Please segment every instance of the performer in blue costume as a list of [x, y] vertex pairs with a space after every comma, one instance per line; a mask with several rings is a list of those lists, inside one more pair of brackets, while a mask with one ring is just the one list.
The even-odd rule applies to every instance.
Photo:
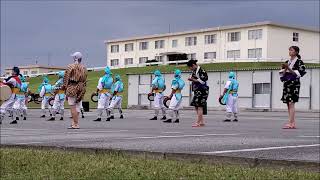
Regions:
[[111, 121], [110, 120], [113, 115], [113, 109], [118, 107], [120, 115], [120, 119], [123, 119], [123, 115], [121, 106], [122, 104], [122, 95], [124, 88], [123, 82], [122, 81], [120, 75], [115, 75], [115, 78], [116, 82], [112, 85], [112, 89], [111, 91], [113, 95], [111, 102], [108, 108], [109, 113], [110, 111], [110, 115], [107, 120], [107, 121]]
[[160, 71], [161, 70], [156, 70], [154, 73], [155, 76], [152, 82], [151, 89], [151, 93], [155, 93], [154, 101], [154, 105], [155, 113], [154, 117], [149, 120], [157, 120], [157, 118], [159, 114], [159, 110], [161, 110], [163, 116], [161, 120], [165, 120], [166, 119], [166, 115], [165, 108], [163, 103], [164, 97], [163, 93], [165, 89], [165, 80]]
[[172, 90], [170, 95], [169, 98], [171, 99], [169, 107], [169, 113], [170, 119], [169, 119], [163, 122], [167, 123], [171, 123], [174, 116], [175, 113], [175, 119], [174, 123], [179, 123], [179, 110], [181, 107], [182, 100], [182, 96], [181, 92], [183, 89], [185, 85], [185, 83], [181, 77], [181, 71], [178, 69], [176, 69], [174, 73], [174, 79], [172, 80], [171, 87]]
[[45, 109], [48, 108], [51, 117], [52, 114], [51, 109], [52, 108], [49, 103], [49, 99], [52, 97], [53, 89], [52, 91], [52, 86], [53, 85], [49, 84], [49, 80], [47, 76], [44, 76], [43, 79], [43, 81], [40, 87], [40, 97], [42, 97], [41, 107], [42, 111], [42, 115], [39, 117], [44, 118], [46, 113]]
[[[110, 102], [111, 94], [111, 90], [113, 82], [113, 77], [112, 79], [111, 71], [109, 67], [106, 67], [104, 71], [106, 71], [105, 72], [104, 76], [100, 77], [97, 87], [98, 99], [97, 115], [97, 119], [93, 121], [101, 121], [102, 114], [105, 109], [106, 111], [108, 107]], [[110, 112], [108, 110], [107, 112], [107, 116], [109, 117]], [[111, 120], [108, 118], [107, 121]]]
[[28, 87], [28, 83], [26, 81], [25, 77], [21, 75], [20, 77], [21, 83], [20, 90], [17, 94], [16, 92], [16, 100], [14, 104], [13, 105], [14, 114], [16, 115], [16, 120], [19, 120], [19, 118], [22, 114], [23, 120], [26, 120], [27, 111], [26, 100], [27, 94], [29, 90]]
[[64, 75], [64, 71], [61, 71], [57, 74], [59, 79], [58, 79], [53, 87], [54, 93], [55, 91], [53, 106], [52, 117], [48, 120], [50, 121], [54, 121], [55, 119], [56, 114], [59, 113], [61, 117], [60, 116], [60, 120], [63, 120], [64, 118], [64, 108], [65, 96], [65, 92], [66, 91], [62, 90]]
[[236, 77], [234, 72], [230, 72], [228, 76], [229, 78], [225, 85], [223, 95], [223, 100], [226, 104], [226, 120], [225, 118], [224, 122], [230, 122], [231, 120], [232, 115], [234, 116], [234, 120], [233, 121], [237, 122], [238, 120], [238, 115], [237, 117], [238, 111], [237, 105], [238, 95], [238, 90], [239, 84], [237, 80], [235, 79]]

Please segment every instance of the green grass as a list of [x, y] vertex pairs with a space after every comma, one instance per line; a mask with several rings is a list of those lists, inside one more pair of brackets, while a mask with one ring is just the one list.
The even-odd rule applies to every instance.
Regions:
[[[202, 64], [201, 66], [206, 70], [230, 70], [249, 69], [272, 68], [279, 68], [281, 63], [279, 62], [260, 62], [254, 63], [250, 62], [243, 62], [239, 63], [222, 63]], [[136, 73], [140, 73], [140, 74], [153, 72], [156, 69], [160, 69], [162, 73], [167, 73], [172, 72], [177, 68], [186, 71], [189, 69], [184, 65], [167, 65], [165, 66], [157, 66], [139, 67], [125, 68], [112, 70], [113, 74], [120, 74], [123, 80], [125, 88], [125, 90], [128, 85], [128, 76], [125, 74]], [[99, 77], [103, 76], [103, 71], [93, 71], [88, 73], [88, 78], [87, 93], [85, 94], [84, 101], [90, 101], [90, 108], [96, 108], [96, 103], [93, 103], [90, 99], [91, 93], [96, 91], [96, 88]], [[30, 79], [30, 87], [32, 92], [36, 91], [42, 80], [42, 77], [36, 77]], [[123, 94], [123, 108], [127, 108], [127, 97], [128, 95], [126, 90]], [[54, 83], [58, 78], [54, 75], [50, 75], [49, 78], [51, 83]], [[307, 64], [307, 66], [313, 66], [320, 67], [320, 64]], [[37, 105], [32, 103], [28, 106], [34, 107], [38, 107], [41, 105]]]
[[226, 179], [230, 180], [251, 179], [293, 179], [300, 180], [304, 179], [313, 180], [318, 180], [320, 177], [319, 173], [306, 172], [294, 170], [290, 171], [279, 169], [275, 170], [225, 165], [211, 165], [199, 162], [195, 163], [187, 161], [180, 161], [157, 159], [150, 159], [139, 156], [129, 156], [122, 154], [106, 153], [73, 152], [57, 150], [38, 150], [11, 148], [1, 148], [1, 172], [0, 179], [24, 179], [22, 180], [35, 179], [144, 179], [197, 179]]

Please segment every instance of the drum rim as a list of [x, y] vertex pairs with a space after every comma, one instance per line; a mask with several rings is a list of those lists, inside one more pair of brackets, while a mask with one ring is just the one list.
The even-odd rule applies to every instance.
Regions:
[[[9, 98], [10, 100], [10, 98], [12, 94], [12, 92], [10, 86], [9, 86], [5, 84], [1, 84], [1, 87], [5, 87], [5, 88], [8, 93], [1, 93], [1, 97], [0, 100], [3, 101], [7, 101]], [[2, 99], [2, 96], [4, 96], [4, 94], [8, 94], [9, 95], [5, 97], [7, 98]]]
[[[93, 93], [91, 96], [91, 101], [94, 102], [98, 102], [98, 95], [97, 93]], [[94, 100], [93, 97], [95, 97], [96, 95], [97, 99], [97, 100]]]
[[[155, 96], [154, 93], [149, 93], [148, 96], [148, 100], [150, 101], [154, 101], [154, 96]], [[153, 97], [152, 99], [149, 97]]]
[[220, 99], [218, 100], [221, 105], [227, 105], [222, 103], [223, 96], [222, 96], [218, 98]]

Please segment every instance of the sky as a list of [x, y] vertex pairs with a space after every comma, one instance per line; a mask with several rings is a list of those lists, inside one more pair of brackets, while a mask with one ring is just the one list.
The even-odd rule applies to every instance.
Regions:
[[71, 1], [1, 1], [1, 56], [0, 67], [2, 75], [4, 67], [16, 65], [26, 65], [38, 63], [42, 65], [59, 66], [64, 66], [72, 62], [70, 54], [75, 51], [83, 52], [85, 66], [92, 67], [105, 66], [107, 56], [104, 41], [119, 38], [169, 32], [169, 23], [171, 32], [176, 32], [210, 27], [267, 21], [310, 27], [319, 28], [319, 0], [300, 1], [296, 0], [286, 1], [278, 1], [274, 0], [264, 1], [253, 0], [241, 1], [230, 0], [222, 1], [194, 1], [190, 0], [160, 1]]

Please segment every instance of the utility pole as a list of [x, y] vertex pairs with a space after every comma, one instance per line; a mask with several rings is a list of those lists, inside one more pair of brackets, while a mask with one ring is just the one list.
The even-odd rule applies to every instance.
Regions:
[[48, 57], [47, 61], [48, 59], [48, 66], [50, 66], [51, 54], [49, 51], [47, 59]]

